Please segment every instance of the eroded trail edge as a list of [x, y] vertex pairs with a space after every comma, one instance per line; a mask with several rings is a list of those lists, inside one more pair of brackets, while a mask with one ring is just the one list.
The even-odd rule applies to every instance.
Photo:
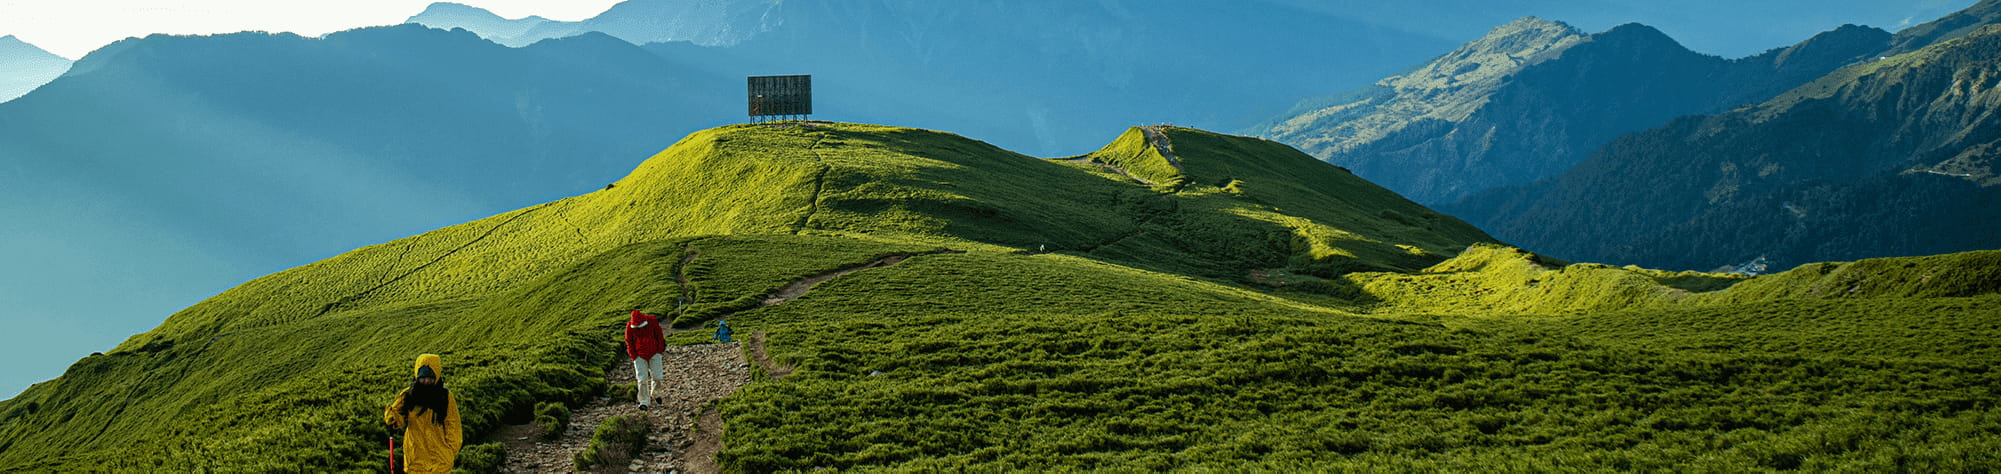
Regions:
[[753, 360], [773, 379], [783, 378], [793, 372], [793, 367], [774, 364], [768, 354], [765, 343], [765, 332], [760, 330], [753, 333], [749, 341], [750, 354]]
[[[501, 472], [576, 472], [573, 456], [586, 448], [596, 427], [610, 417], [621, 415], [645, 417], [651, 427], [639, 459], [612, 458], [605, 466], [584, 472], [661, 472], [704, 473], [719, 472], [713, 460], [721, 445], [720, 417], [712, 403], [751, 381], [751, 370], [740, 343], [688, 346], [669, 346], [663, 353], [663, 378], [655, 393], [653, 406], [641, 412], [634, 399], [626, 396], [600, 396], [573, 410], [563, 434], [551, 442], [537, 438], [534, 423], [503, 428], [496, 437], [508, 446], [507, 461]], [[636, 377], [629, 363], [622, 363], [608, 372], [607, 382], [612, 385], [633, 385]], [[717, 426], [710, 429], [690, 429], [712, 415]]]
[[[766, 348], [766, 332], [754, 330], [745, 342], [667, 347], [663, 353], [663, 379], [649, 410], [639, 410], [635, 399], [615, 390], [620, 396], [602, 395], [574, 408], [562, 434], [552, 441], [539, 438], [535, 424], [504, 427], [490, 438], [507, 444], [509, 454], [501, 472], [577, 472], [573, 456], [587, 447], [597, 426], [610, 417], [622, 415], [645, 417], [651, 427], [640, 458], [614, 461], [586, 472], [661, 472], [706, 473], [721, 472], [713, 457], [721, 451], [724, 423], [713, 403], [752, 381], [752, 362], [773, 380], [792, 374], [795, 368], [774, 363]], [[816, 285], [853, 272], [897, 264], [913, 256], [964, 252], [939, 248], [931, 252], [888, 254], [865, 263], [803, 278], [787, 284], [761, 302], [759, 307], [778, 305], [802, 296]], [[674, 270], [685, 295], [693, 297], [686, 268], [700, 253], [691, 245]], [[606, 373], [608, 385], [632, 385], [637, 380], [629, 363], [621, 362]]]
[[[894, 265], [912, 256], [922, 254], [891, 254], [862, 265], [840, 269], [830, 272], [812, 276], [789, 283], [774, 293], [769, 295], [760, 303], [760, 307], [777, 305], [802, 296], [814, 286], [837, 277], [858, 271], [873, 268]], [[939, 250], [925, 254], [950, 253], [955, 252], [948, 250]]]

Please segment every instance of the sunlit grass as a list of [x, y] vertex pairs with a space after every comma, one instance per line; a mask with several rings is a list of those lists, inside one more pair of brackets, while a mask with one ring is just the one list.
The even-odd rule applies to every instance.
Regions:
[[[1996, 463], [1994, 343], [2001, 334], [2001, 251], [1825, 264], [1754, 278], [1557, 262], [1499, 244], [1475, 230], [1274, 142], [1168, 127], [1182, 169], [1172, 168], [1132, 129], [1094, 156], [1179, 185], [1144, 186], [1091, 166], [1030, 158], [946, 133], [835, 123], [808, 127], [732, 126], [695, 133], [605, 189], [373, 246], [254, 280], [180, 312], [158, 327], [0, 405], [0, 468], [179, 472], [369, 470], [386, 462], [379, 409], [404, 384], [416, 353], [440, 353], [474, 438], [504, 424], [534, 423], [538, 405], [577, 404], [608, 389], [601, 377], [620, 360], [617, 329], [631, 309], [676, 316], [688, 328], [730, 313], [739, 332], [766, 331], [773, 356], [798, 370], [784, 379], [761, 379], [721, 403], [728, 427], [723, 465], [745, 470], [833, 468], [939, 470], [1150, 469], [1703, 470], [1951, 470]], [[898, 264], [847, 274], [779, 306], [759, 304], [786, 283], [895, 255], [914, 255]], [[673, 341], [692, 344], [706, 337], [691, 330]]]

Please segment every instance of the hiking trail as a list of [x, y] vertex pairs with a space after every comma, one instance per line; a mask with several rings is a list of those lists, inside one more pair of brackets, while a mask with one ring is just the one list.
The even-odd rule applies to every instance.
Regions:
[[[492, 438], [507, 444], [508, 457], [500, 472], [576, 472], [573, 456], [587, 447], [595, 428], [606, 419], [618, 415], [641, 416], [647, 418], [651, 427], [639, 459], [613, 459], [589, 472], [658, 472], [707, 473], [720, 472], [713, 459], [721, 447], [720, 415], [711, 404], [751, 381], [751, 371], [738, 341], [733, 343], [667, 347], [663, 354], [663, 378], [655, 393], [654, 405], [641, 412], [634, 398], [600, 396], [579, 407], [574, 407], [563, 433], [554, 441], [543, 441], [538, 435], [539, 427], [533, 423], [503, 427]], [[622, 362], [608, 372], [607, 383], [614, 385], [632, 385], [636, 378], [630, 364]], [[711, 418], [715, 421], [700, 429], [687, 429]]]
[[[1165, 126], [1139, 126], [1146, 140], [1175, 170], [1185, 170], [1178, 156], [1174, 153], [1171, 138], [1164, 133]], [[1059, 159], [1055, 161], [1090, 165], [1094, 165], [1127, 178], [1144, 185], [1151, 186], [1156, 185], [1152, 181], [1135, 176], [1123, 168], [1112, 164], [1093, 160], [1089, 155], [1070, 159]], [[1175, 191], [1179, 191], [1181, 186], [1176, 186]]]
[[[573, 456], [586, 448], [597, 426], [611, 416], [630, 415], [646, 417], [651, 427], [639, 459], [615, 460], [586, 472], [607, 473], [630, 472], [701, 473], [721, 472], [713, 458], [722, 448], [723, 420], [713, 403], [752, 381], [752, 362], [774, 380], [791, 374], [794, 368], [773, 363], [765, 346], [766, 333], [755, 329], [744, 339], [729, 343], [666, 347], [662, 354], [663, 376], [650, 409], [641, 412], [633, 397], [600, 395], [574, 408], [562, 434], [553, 440], [543, 440], [535, 423], [504, 426], [486, 438], [485, 442], [500, 441], [507, 446], [507, 459], [499, 472], [514, 473], [543, 472], [576, 472]], [[788, 283], [753, 309], [782, 304], [804, 295], [818, 284], [858, 271], [893, 265], [917, 255], [964, 253], [946, 248], [927, 252], [883, 255], [865, 263], [811, 276]], [[605, 381], [613, 386], [634, 384], [636, 377], [629, 362], [622, 361], [609, 370]], [[689, 287], [685, 268], [700, 252], [691, 246], [674, 271], [683, 288]]]
[[1148, 180], [1140, 178], [1131, 174], [1122, 168], [1111, 164], [1095, 161], [1088, 157], [1079, 157], [1079, 158], [1059, 160], [1064, 162], [1094, 165], [1125, 177], [1143, 185], [1151, 186], [1155, 184]]
[[1139, 127], [1150, 144], [1155, 148], [1158, 153], [1168, 161], [1170, 165], [1179, 170], [1185, 170], [1181, 162], [1174, 152], [1171, 138], [1164, 133], [1166, 126], [1143, 126]]

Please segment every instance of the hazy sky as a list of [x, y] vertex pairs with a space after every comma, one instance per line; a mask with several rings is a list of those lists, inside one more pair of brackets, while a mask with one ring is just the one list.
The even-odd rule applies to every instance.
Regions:
[[[122, 39], [154, 33], [183, 34], [211, 34], [261, 30], [290, 32], [311, 36], [360, 27], [398, 24], [424, 10], [432, 0], [201, 0], [179, 1], [105, 0], [0, 0], [0, 36], [10, 35], [59, 55], [74, 60], [97, 48]], [[595, 16], [621, 0], [457, 0], [453, 2], [484, 8], [508, 19], [535, 15], [554, 20], [575, 21]]]
[[[1535, 15], [1568, 23], [1594, 33], [1625, 22], [1641, 22], [1661, 29], [1688, 47], [1703, 53], [1739, 57], [1790, 44], [1844, 23], [1857, 23], [1895, 31], [1974, 4], [1975, 0], [1399, 0], [1265, 0], [1391, 26], [1456, 42], [1468, 40], [1513, 17]], [[260, 30], [313, 36], [358, 27], [397, 24], [420, 12], [434, 0], [191, 0], [169, 1], [112, 0], [0, 0], [0, 36], [11, 35], [67, 58], [76, 59], [97, 48], [125, 38], [150, 34], [212, 34]], [[622, 0], [452, 0], [486, 9], [508, 19], [537, 15], [553, 20], [574, 21], [596, 16]]]

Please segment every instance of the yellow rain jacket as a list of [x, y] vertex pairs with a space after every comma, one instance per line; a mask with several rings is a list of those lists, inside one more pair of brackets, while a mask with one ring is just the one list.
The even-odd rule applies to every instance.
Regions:
[[[461, 419], [454, 395], [448, 393], [444, 425], [437, 424], [428, 408], [414, 407], [406, 418], [401, 412], [408, 391], [407, 387], [385, 410], [384, 421], [392, 427], [406, 427], [400, 442], [403, 450], [404, 471], [408, 473], [450, 473], [455, 463], [455, 457], [462, 444]], [[441, 358], [434, 354], [419, 355], [413, 368], [413, 378], [418, 368], [429, 366], [441, 383], [443, 383]]]

